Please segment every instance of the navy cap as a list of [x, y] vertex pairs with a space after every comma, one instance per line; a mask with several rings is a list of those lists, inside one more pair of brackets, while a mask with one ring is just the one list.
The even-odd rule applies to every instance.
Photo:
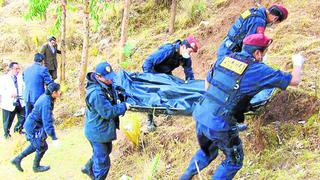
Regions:
[[52, 40], [56, 41], [56, 38], [54, 36], [50, 36], [48, 39], [48, 41], [52, 41]]
[[106, 79], [112, 79], [116, 77], [116, 75], [113, 70], [111, 66], [108, 62], [104, 61], [106, 62], [102, 62], [97, 65], [95, 69], [95, 73], [102, 76]]
[[35, 62], [42, 62], [45, 58], [46, 57], [42, 54], [40, 53], [36, 53], [38, 54], [35, 54], [34, 59]]
[[61, 90], [60, 89], [60, 85], [57, 83], [53, 82], [49, 84], [47, 88], [47, 89], [50, 93], [51, 94], [55, 91]]

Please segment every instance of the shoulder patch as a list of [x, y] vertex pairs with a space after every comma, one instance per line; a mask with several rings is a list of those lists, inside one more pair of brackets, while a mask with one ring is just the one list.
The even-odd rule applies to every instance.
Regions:
[[250, 10], [247, 10], [241, 14], [241, 17], [244, 19], [248, 18], [251, 14]]
[[221, 66], [240, 75], [243, 74], [244, 71], [247, 67], [249, 65], [245, 63], [240, 61], [227, 56], [226, 56], [223, 60], [220, 65]]

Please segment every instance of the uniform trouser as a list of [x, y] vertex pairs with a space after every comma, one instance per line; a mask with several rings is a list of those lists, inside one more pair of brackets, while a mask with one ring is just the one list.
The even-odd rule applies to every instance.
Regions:
[[49, 74], [50, 74], [53, 80], [57, 79], [57, 69], [53, 69], [55, 70], [49, 70]]
[[16, 106], [14, 110], [12, 111], [7, 111], [9, 110], [2, 109], [3, 121], [4, 135], [9, 135], [10, 133], [10, 129], [12, 125], [15, 115], [17, 115], [18, 119], [18, 120], [14, 128], [14, 131], [17, 132], [21, 131], [23, 127], [23, 125], [25, 121], [25, 112], [24, 108], [20, 107], [21, 106]]
[[243, 151], [242, 144], [236, 129], [232, 131], [228, 132], [218, 132], [210, 129], [204, 126], [197, 122], [196, 128], [198, 141], [200, 148], [193, 157], [190, 162], [189, 166], [181, 177], [181, 180], [191, 179], [193, 175], [197, 174], [196, 163], [200, 171], [206, 167], [217, 157], [219, 148], [225, 155], [225, 159], [218, 167], [212, 177], [212, 179], [217, 180], [228, 180], [232, 179], [241, 168], [243, 164], [243, 160], [244, 156]]
[[26, 120], [28, 116], [32, 111], [34, 106], [34, 103], [30, 102], [26, 102], [25, 111], [25, 116]]
[[43, 154], [47, 151], [48, 147], [48, 145], [46, 141], [46, 138], [36, 137], [38, 138], [29, 138], [29, 140], [31, 144], [35, 149], [38, 154]]
[[111, 165], [110, 158], [109, 156], [112, 150], [112, 142], [101, 143], [95, 142], [90, 141], [91, 146], [93, 150], [93, 154], [91, 159], [93, 163], [92, 162], [92, 167], [91, 167], [94, 177], [95, 180], [102, 180], [106, 179], [107, 175]]
[[34, 167], [38, 167], [41, 160], [48, 148], [48, 146], [45, 138], [37, 137], [38, 138], [32, 137], [33, 138], [28, 138], [29, 142], [30, 140], [30, 145], [24, 149], [24, 151], [17, 157], [21, 159], [25, 157], [34, 152], [36, 152], [36, 154], [34, 162]]

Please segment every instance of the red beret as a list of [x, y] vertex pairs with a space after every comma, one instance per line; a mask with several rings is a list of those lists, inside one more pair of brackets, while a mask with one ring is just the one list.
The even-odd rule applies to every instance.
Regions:
[[243, 43], [247, 45], [257, 46], [262, 47], [268, 47], [269, 45], [272, 41], [273, 40], [263, 34], [253, 34], [251, 35], [250, 35], [244, 38]]
[[[286, 18], [287, 20], [288, 15], [288, 11], [283, 5], [279, 4], [273, 4], [269, 9], [270, 13], [273, 13], [271, 14], [276, 13], [274, 15], [280, 16], [279, 17], [280, 22], [285, 20]], [[282, 13], [278, 14], [273, 11], [274, 10], [276, 10], [281, 12]]]
[[186, 39], [195, 53], [196, 51], [197, 53], [199, 46], [198, 40], [193, 36], [191, 35], [187, 37]]

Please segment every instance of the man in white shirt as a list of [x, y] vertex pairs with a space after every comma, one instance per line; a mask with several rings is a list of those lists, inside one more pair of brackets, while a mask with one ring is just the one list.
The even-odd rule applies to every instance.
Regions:
[[9, 65], [9, 72], [1, 77], [0, 82], [1, 85], [0, 88], [1, 106], [3, 118], [4, 137], [7, 138], [11, 137], [10, 133], [10, 129], [14, 119], [17, 114], [18, 120], [14, 128], [14, 132], [22, 133], [22, 130], [25, 119], [25, 108], [24, 110], [25, 103], [23, 97], [24, 87], [24, 83], [22, 77], [19, 73], [21, 68], [17, 62], [11, 62]]

